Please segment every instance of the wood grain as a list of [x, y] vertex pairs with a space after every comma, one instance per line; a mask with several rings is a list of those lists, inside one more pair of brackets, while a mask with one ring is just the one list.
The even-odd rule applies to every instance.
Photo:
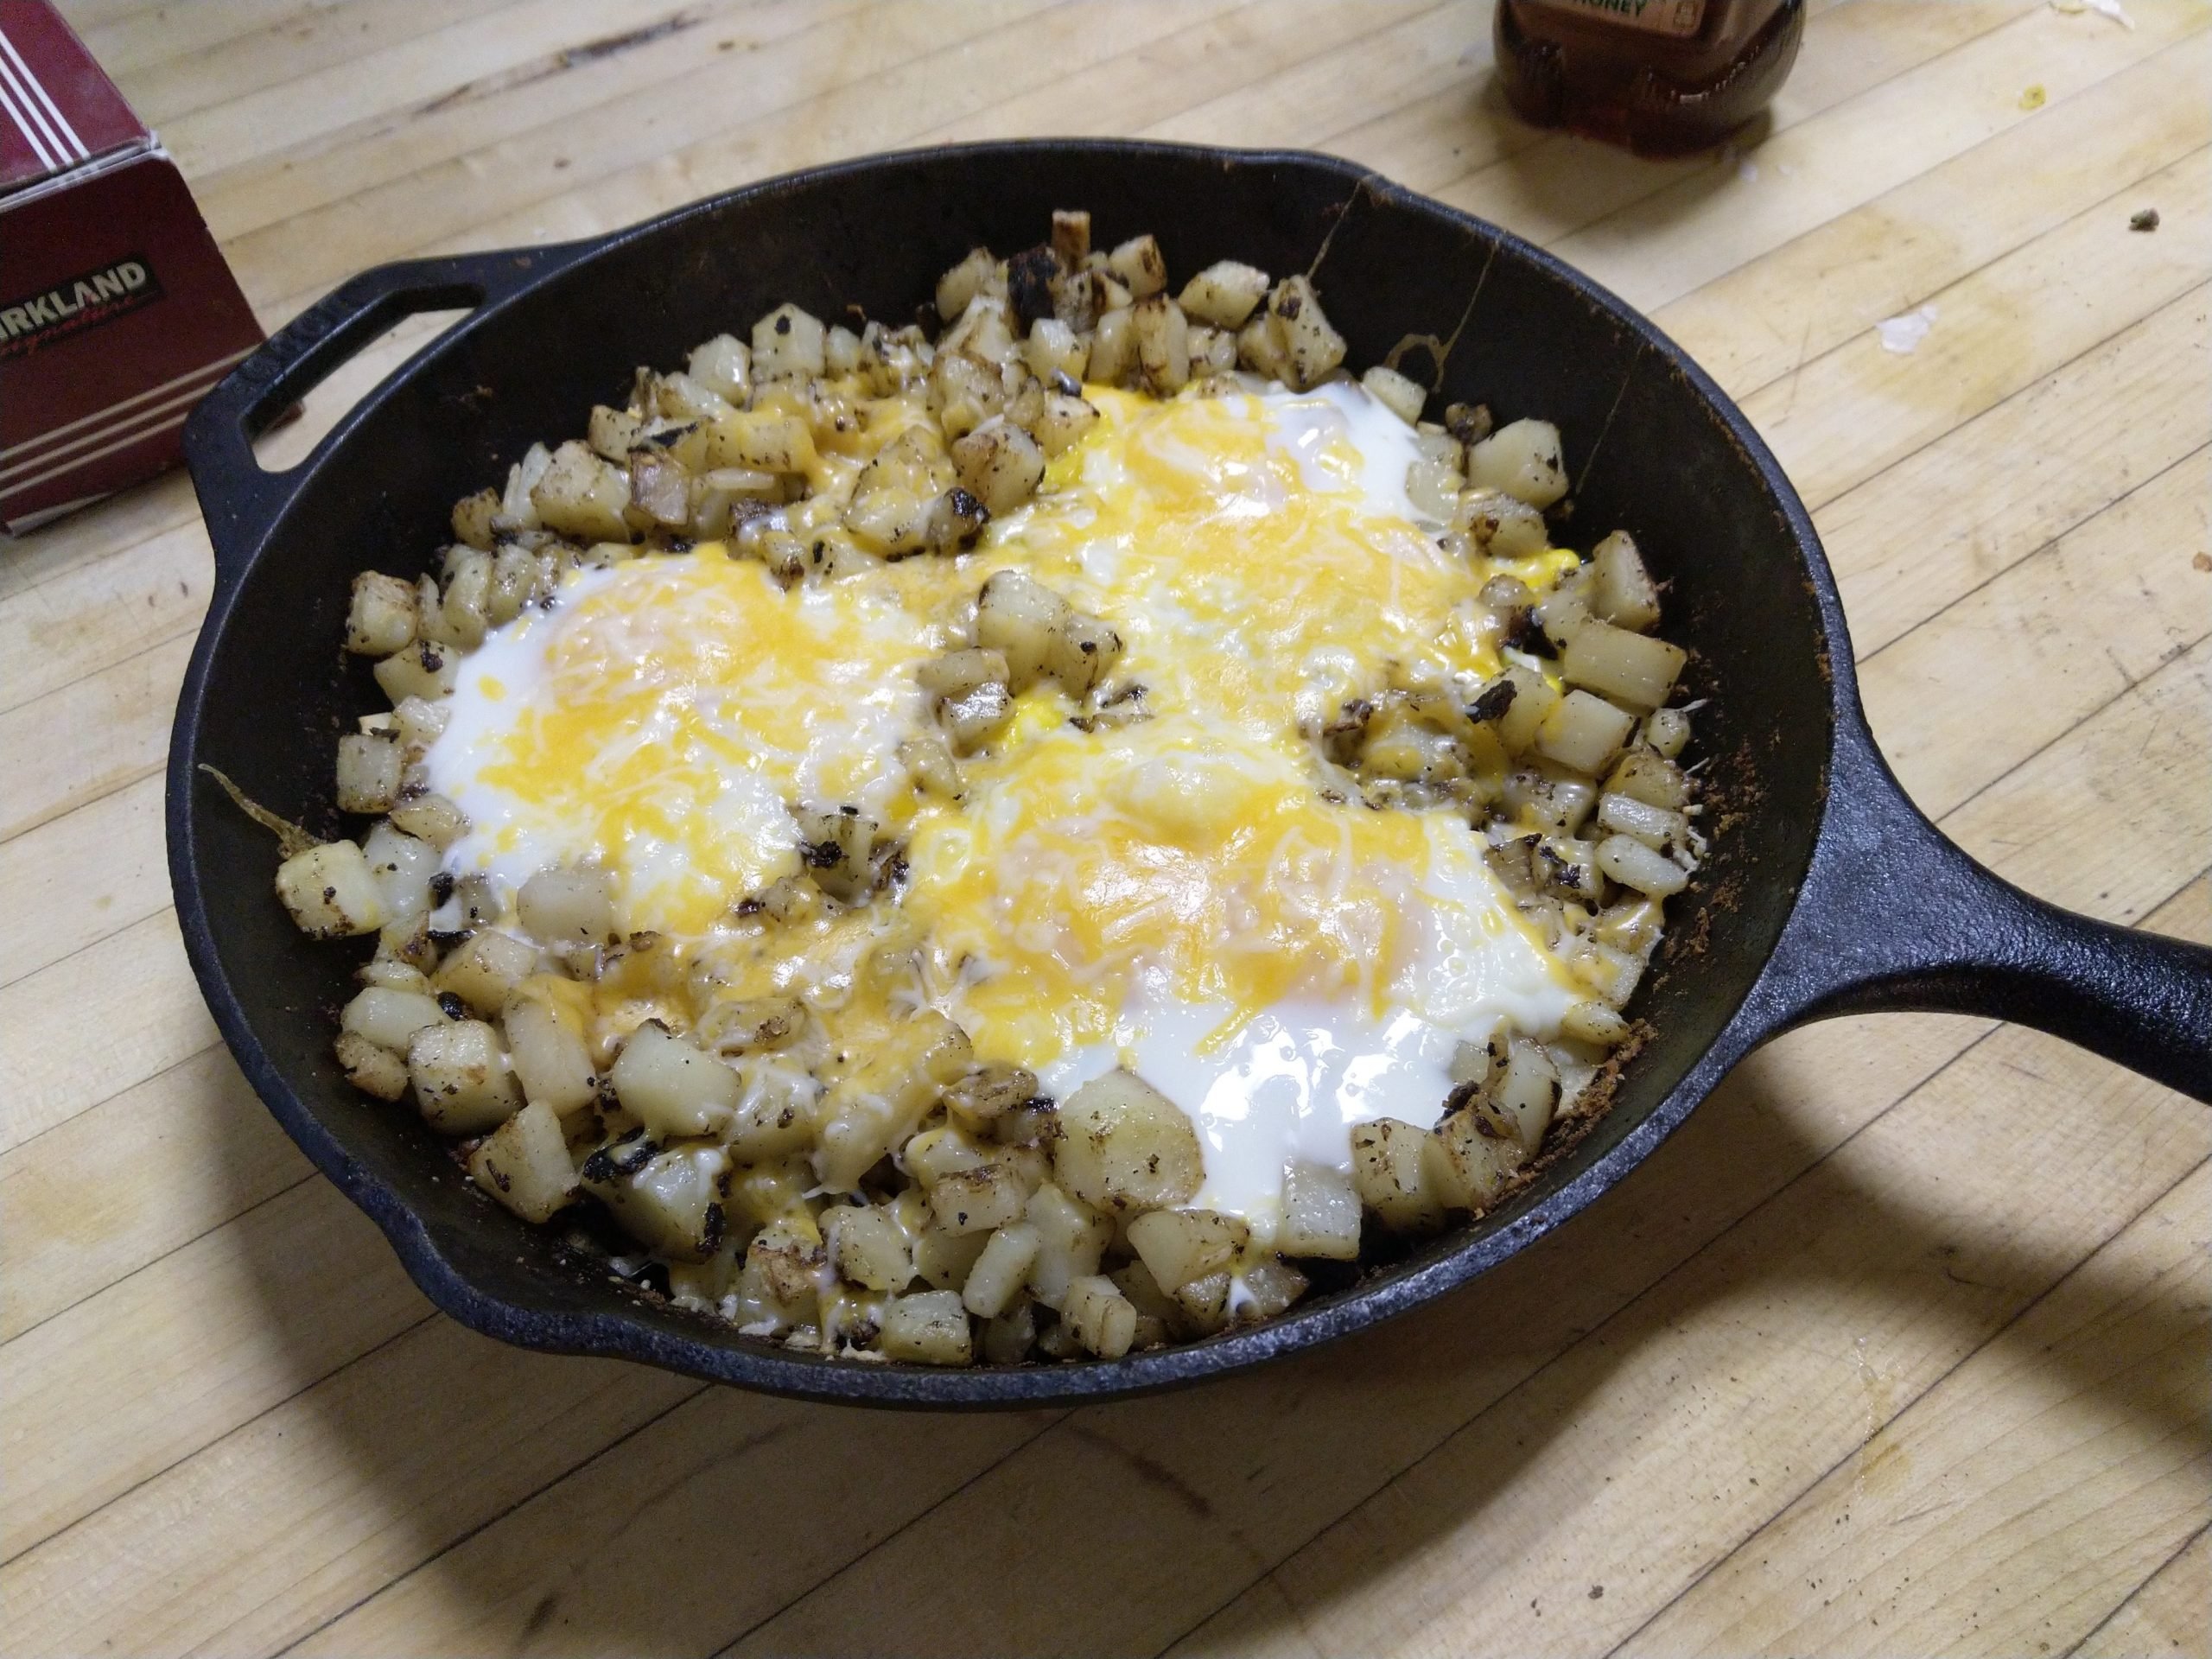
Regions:
[[[895, 1608], [902, 1651], [1421, 1653], [2203, 1652], [2212, 1649], [2207, 1255], [2212, 1116], [2031, 1033], [1951, 1018], [1844, 1021], [1790, 1034], [1754, 1058], [1600, 1209], [1463, 1292], [1363, 1340], [1198, 1393], [1046, 1417], [876, 1417], [752, 1399], [631, 1367], [507, 1350], [431, 1314], [372, 1229], [290, 1147], [214, 1041], [168, 908], [157, 771], [212, 566], [188, 483], [166, 478], [0, 550], [0, 1054], [16, 1085], [0, 1102], [0, 1653], [841, 1653], [877, 1648]], [[2131, 0], [2134, 29], [2029, 0], [1816, 4], [1802, 60], [1764, 129], [1727, 155], [1654, 165], [1514, 123], [1487, 86], [1488, 8], [1454, 1], [535, 0], [458, 7], [416, 0], [73, 0], [67, 10], [174, 148], [264, 321], [276, 325], [360, 266], [412, 253], [592, 233], [780, 169], [895, 144], [1065, 130], [1329, 148], [1543, 241], [1649, 310], [1742, 400], [1813, 507], [1847, 600], [1872, 722], [1910, 791], [1966, 847], [2034, 892], [2111, 918], [2212, 938], [2212, 601], [2208, 303], [2212, 4]], [[425, 318], [361, 353], [263, 452], [283, 465], [441, 323]], [[1910, 357], [1882, 350], [1875, 322], [1932, 302], [1936, 327]]]

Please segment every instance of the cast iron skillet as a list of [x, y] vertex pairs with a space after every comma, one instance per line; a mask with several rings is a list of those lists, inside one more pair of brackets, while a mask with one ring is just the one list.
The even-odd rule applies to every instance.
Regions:
[[[2057, 1033], [2196, 1097], [2212, 1101], [2212, 951], [2062, 912], [1994, 877], [1945, 840], [1906, 799], [1867, 733], [1834, 581], [1804, 510], [1776, 462], [1727, 397], [1652, 325], [1573, 270], [1497, 228], [1321, 156], [1054, 140], [870, 158], [760, 184], [587, 243], [395, 264], [364, 273], [304, 313], [217, 387], [190, 420], [186, 448], [215, 550], [216, 588], [175, 716], [167, 794], [171, 871], [187, 950], [226, 1041], [266, 1103], [318, 1166], [383, 1228], [416, 1281], [441, 1307], [481, 1332], [537, 1349], [616, 1355], [750, 1388], [823, 1400], [927, 1407], [1026, 1407], [1123, 1395], [1218, 1375], [1357, 1330], [1473, 1278], [1584, 1207], [1640, 1162], [1754, 1045], [1808, 1019], [1885, 1008], [2000, 1016]], [[1403, 1262], [1252, 1330], [1112, 1362], [953, 1372], [800, 1357], [639, 1297], [477, 1195], [415, 1115], [355, 1095], [329, 1058], [330, 1018], [362, 953], [306, 941], [272, 897], [273, 846], [197, 770], [212, 762], [262, 803], [328, 824], [334, 735], [379, 701], [360, 665], [339, 653], [349, 578], [363, 567], [414, 571], [447, 539], [449, 504], [499, 477], [531, 441], [581, 433], [594, 402], [623, 400], [634, 365], [678, 362], [695, 342], [790, 299], [823, 316], [908, 317], [944, 267], [977, 243], [1011, 251], [1040, 240], [1052, 207], [1090, 207], [1101, 243], [1157, 232], [1178, 275], [1230, 256], [1283, 273], [1312, 265], [1356, 365], [1376, 361], [1406, 334], [1455, 336], [1441, 372], [1443, 393], [1560, 423], [1574, 477], [1572, 539], [1630, 528], [1670, 586], [1667, 633], [1694, 649], [1688, 692], [1713, 697], [1697, 726], [1720, 827], [1709, 864], [1673, 911], [1667, 957], [1631, 1011], [1656, 1033], [1624, 1071], [1611, 1112], [1510, 1203]], [[298, 467], [261, 471], [249, 439], [353, 353], [408, 313], [468, 307], [474, 314], [377, 388]]]

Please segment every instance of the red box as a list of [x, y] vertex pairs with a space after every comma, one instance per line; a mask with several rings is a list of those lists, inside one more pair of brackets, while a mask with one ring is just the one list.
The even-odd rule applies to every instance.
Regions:
[[176, 166], [47, 0], [7, 0], [0, 7], [0, 524], [13, 535], [175, 464], [189, 409], [264, 336], [203, 222]]

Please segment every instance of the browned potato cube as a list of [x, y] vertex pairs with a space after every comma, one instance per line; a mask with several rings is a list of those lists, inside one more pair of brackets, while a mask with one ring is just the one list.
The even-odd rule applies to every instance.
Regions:
[[468, 1157], [468, 1169], [479, 1185], [523, 1219], [542, 1224], [575, 1198], [579, 1186], [559, 1119], [550, 1106], [535, 1103], [525, 1105], [485, 1139]]
[[400, 578], [364, 571], [353, 579], [345, 645], [349, 652], [382, 658], [403, 649], [416, 637], [417, 601], [416, 586]]
[[284, 861], [276, 874], [276, 890], [300, 930], [315, 938], [345, 937], [378, 931], [388, 918], [387, 907], [362, 848], [351, 841], [338, 841], [312, 848]]
[[1163, 1207], [1187, 1202], [1204, 1179], [1203, 1154], [1189, 1117], [1168, 1098], [1128, 1071], [1116, 1070], [1080, 1086], [1059, 1107], [1062, 1135], [1052, 1148], [1055, 1179], [1073, 1195], [1103, 1212]]
[[1047, 457], [1039, 442], [1022, 428], [1001, 422], [986, 424], [953, 442], [950, 454], [962, 483], [994, 518], [1011, 512], [1034, 493], [1043, 479]]

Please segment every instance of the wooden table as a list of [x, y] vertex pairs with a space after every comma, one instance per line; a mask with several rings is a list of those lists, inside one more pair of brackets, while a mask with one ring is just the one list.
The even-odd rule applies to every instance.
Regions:
[[[182, 958], [162, 866], [160, 768], [172, 702], [211, 574], [188, 486], [170, 477], [0, 552], [0, 938], [1, 1072], [0, 1649], [10, 1654], [914, 1653], [2204, 1653], [2212, 1643], [2211, 1113], [2047, 1039], [1958, 1018], [1843, 1021], [1796, 1033], [1747, 1063], [1675, 1141], [1599, 1209], [1473, 1287], [1369, 1338], [1200, 1392], [1059, 1415], [913, 1418], [795, 1407], [626, 1366], [513, 1351], [434, 1315], [367, 1224], [283, 1139], [219, 1048]], [[2208, 525], [2212, 8], [2128, 0], [2135, 27], [2027, 0], [1820, 6], [1769, 133], [1744, 154], [1656, 166], [1516, 125], [1488, 90], [1485, 8], [1394, 3], [521, 0], [467, 15], [442, 0], [75, 0], [73, 18], [181, 159], [247, 291], [271, 327], [359, 267], [400, 254], [594, 232], [778, 170], [882, 147], [1038, 131], [1119, 132], [1334, 149], [1539, 239], [1651, 313], [1745, 404], [1813, 506], [1845, 590], [1875, 728], [1918, 801], [2003, 874], [2065, 905], [2202, 939], [2212, 935], [2212, 525]], [[420, 340], [420, 324], [317, 394], [289, 452]], [[1935, 326], [1910, 355], [1885, 352], [1872, 325], [1929, 303]]]

